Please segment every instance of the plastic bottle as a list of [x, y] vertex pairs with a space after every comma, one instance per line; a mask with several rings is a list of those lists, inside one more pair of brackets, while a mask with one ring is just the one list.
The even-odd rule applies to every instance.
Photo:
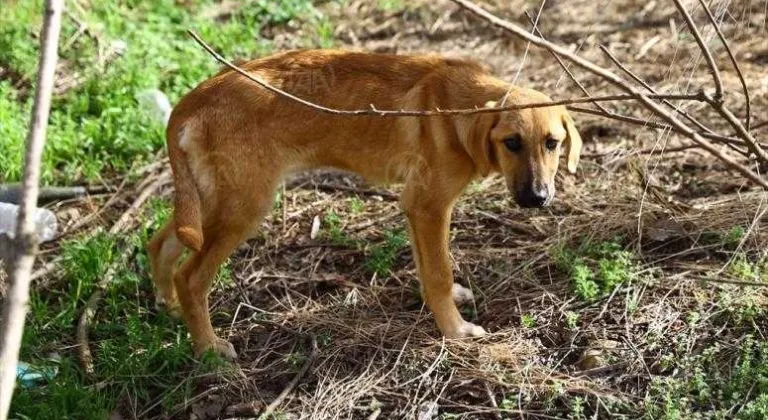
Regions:
[[[33, 219], [38, 237], [41, 242], [49, 241], [55, 238], [58, 230], [58, 221], [54, 213], [49, 210], [42, 208], [37, 208], [33, 215]], [[0, 202], [0, 234], [5, 234], [12, 238], [15, 236], [17, 220], [19, 208], [17, 205], [8, 203]]]
[[136, 94], [136, 98], [141, 108], [147, 112], [159, 123], [160, 123], [166, 126], [172, 110], [172, 106], [166, 95], [162, 92], [156, 89], [147, 89]]

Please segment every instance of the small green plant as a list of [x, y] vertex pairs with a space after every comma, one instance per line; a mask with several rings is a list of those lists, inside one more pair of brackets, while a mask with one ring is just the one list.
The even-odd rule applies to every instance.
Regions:
[[722, 236], [722, 240], [725, 245], [734, 247], [740, 243], [744, 236], [746, 232], [743, 226], [734, 226], [724, 234]]
[[389, 273], [399, 252], [408, 244], [408, 239], [405, 231], [401, 230], [395, 231], [386, 231], [384, 243], [371, 248], [365, 265], [369, 272], [379, 275], [385, 275]]
[[576, 396], [571, 401], [571, 412], [568, 418], [571, 420], [581, 420], [585, 419], [584, 406], [585, 401], [582, 397]]
[[349, 201], [349, 207], [350, 211], [354, 214], [359, 214], [363, 212], [365, 208], [364, 202], [358, 197], [354, 196], [356, 197], [352, 197]]
[[536, 320], [534, 316], [530, 314], [523, 314], [521, 317], [521, 324], [526, 328], [535, 328], [536, 326]]
[[576, 313], [571, 311], [569, 311], [565, 313], [566, 322], [566, 326], [570, 329], [574, 329], [577, 328], [579, 324], [580, 318], [579, 314]]
[[343, 230], [341, 217], [335, 211], [331, 210], [326, 215], [324, 218], [324, 222], [325, 228], [322, 235], [324, 237], [328, 240], [337, 245], [348, 246], [354, 242]]
[[575, 290], [578, 296], [583, 300], [589, 302], [593, 301], [600, 296], [600, 289], [595, 279], [593, 271], [584, 263], [574, 263], [572, 270], [572, 279]]
[[300, 352], [291, 352], [284, 356], [286, 362], [290, 365], [295, 368], [300, 368], [308, 359], [306, 355]]
[[632, 252], [623, 249], [619, 239], [595, 244], [587, 242], [576, 249], [570, 249], [563, 247], [555, 248], [551, 254], [557, 269], [567, 272], [570, 276], [574, 290], [580, 299], [587, 302], [591, 302], [612, 292], [621, 285], [633, 280], [638, 269], [636, 260]]
[[768, 279], [768, 271], [765, 270], [768, 268], [768, 259], [764, 256], [756, 260], [755, 259], [751, 259], [743, 253], [739, 253], [732, 260], [728, 268], [730, 274], [740, 279], [750, 281], [759, 281]]
[[716, 345], [708, 348], [699, 355], [682, 358], [677, 364], [680, 374], [673, 377], [656, 378], [652, 381], [646, 401], [646, 418], [651, 419], [660, 418], [675, 419], [706, 418], [764, 419], [768, 409], [768, 401], [765, 397], [768, 393], [768, 344], [748, 336], [741, 343], [739, 352], [735, 355], [729, 350]]

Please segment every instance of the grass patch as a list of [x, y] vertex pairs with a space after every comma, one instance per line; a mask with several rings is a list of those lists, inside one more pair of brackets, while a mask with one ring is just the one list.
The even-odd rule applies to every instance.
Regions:
[[371, 248], [366, 259], [365, 266], [369, 272], [380, 276], [389, 274], [401, 250], [408, 245], [408, 238], [407, 233], [403, 230], [394, 230], [392, 231], [386, 231], [384, 235], [384, 242]]
[[[61, 248], [62, 256], [63, 286], [42, 293], [33, 292], [21, 352], [21, 360], [36, 366], [48, 366], [50, 353], [57, 353], [61, 358], [58, 374], [42, 386], [21, 389], [15, 394], [11, 411], [17, 418], [40, 419], [78, 418], [85, 419], [102, 419], [126, 401], [133, 401], [140, 407], [154, 407], [149, 413], [166, 412], [189, 398], [195, 390], [195, 379], [202, 374], [221, 370], [223, 364], [215, 357], [194, 361], [186, 330], [181, 322], [150, 309], [154, 304], [154, 291], [146, 275], [149, 271], [148, 262], [144, 249], [149, 237], [169, 218], [170, 206], [161, 200], [153, 200], [149, 206], [152, 217], [130, 236], [99, 233], [66, 241]], [[93, 353], [95, 377], [85, 378], [79, 365], [73, 340], [75, 325], [85, 303], [109, 268], [127, 247], [131, 256], [127, 265], [119, 268], [107, 289], [96, 316], [89, 330], [91, 349]], [[228, 271], [223, 267], [218, 278]]]
[[[145, 89], [159, 89], [166, 93], [173, 103], [198, 83], [218, 70], [218, 64], [191, 40], [185, 32], [188, 27], [194, 29], [226, 57], [248, 58], [268, 54], [271, 50], [270, 42], [261, 38], [259, 30], [266, 25], [281, 25], [298, 18], [313, 21], [317, 37], [306, 41], [308, 45], [328, 44], [333, 31], [308, 0], [294, 0], [283, 2], [258, 1], [241, 7], [222, 23], [205, 14], [216, 5], [209, 0], [181, 4], [170, 0], [153, 2], [133, 1], [115, 2], [100, 0], [89, 2], [89, 8], [71, 10], [87, 27], [92, 35], [82, 34], [70, 45], [64, 44], [78, 31], [73, 19], [64, 19], [61, 40], [61, 76], [76, 75], [74, 86], [54, 98], [51, 112], [48, 143], [43, 157], [42, 180], [45, 184], [97, 182], [149, 162], [164, 145], [164, 128], [138, 106], [137, 97]], [[31, 86], [36, 69], [42, 8], [42, 1], [21, 0], [6, 8], [0, 19], [0, 63], [23, 77], [26, 85]], [[0, 182], [18, 181], [21, 174], [22, 147], [31, 103], [29, 88], [23, 96], [7, 81], [0, 82]]]
[[684, 419], [697, 418], [720, 419], [731, 418], [749, 420], [765, 419], [768, 414], [768, 343], [750, 336], [743, 338], [740, 348], [735, 350], [724, 348], [717, 345], [710, 347], [698, 356], [683, 357], [677, 367], [682, 373], [674, 377], [656, 378], [652, 383], [647, 401], [648, 410], [645, 417], [649, 419]]
[[611, 293], [618, 287], [636, 278], [640, 269], [638, 260], [632, 252], [624, 249], [619, 238], [609, 241], [595, 243], [585, 242], [580, 246], [574, 249], [563, 246], [555, 248], [551, 253], [556, 266], [570, 276], [574, 292], [583, 301], [592, 302]]

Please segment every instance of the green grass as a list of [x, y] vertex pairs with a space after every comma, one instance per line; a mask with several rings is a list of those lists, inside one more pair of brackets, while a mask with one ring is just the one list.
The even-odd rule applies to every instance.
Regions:
[[731, 418], [747, 420], [765, 419], [768, 415], [768, 343], [758, 338], [747, 336], [741, 342], [741, 346], [734, 351], [715, 345], [706, 349], [701, 355], [683, 357], [675, 366], [681, 373], [672, 377], [658, 378], [654, 380], [647, 398], [647, 412], [645, 418], [677, 420], [696, 418], [709, 419], [722, 419]]
[[343, 229], [343, 224], [341, 216], [331, 209], [325, 216], [322, 224], [323, 228], [321, 232], [321, 238], [327, 240], [336, 245], [343, 246], [356, 246], [356, 241], [349, 237]]
[[557, 247], [550, 253], [557, 267], [569, 274], [574, 292], [582, 300], [586, 302], [592, 302], [611, 293], [618, 287], [637, 278], [640, 267], [636, 256], [630, 251], [624, 249], [619, 238], [601, 243], [586, 242], [575, 248], [570, 248], [563, 246]]
[[[184, 30], [194, 29], [224, 56], [246, 58], [264, 55], [271, 51], [270, 42], [261, 38], [258, 33], [263, 25], [278, 25], [299, 18], [314, 22], [317, 36], [307, 41], [308, 46], [329, 46], [332, 42], [332, 27], [312, 6], [309, 0], [293, 0], [282, 2], [257, 1], [240, 8], [224, 23], [202, 15], [215, 4], [209, 0], [191, 2], [186, 7], [173, 0], [147, 1], [92, 1], [84, 11], [74, 8], [70, 11], [87, 25], [93, 36], [81, 35], [69, 48], [64, 48], [66, 41], [76, 33], [77, 25], [70, 19], [64, 18], [61, 40], [60, 60], [67, 74], [77, 74], [82, 80], [72, 88], [53, 99], [48, 142], [43, 158], [42, 179], [47, 185], [80, 182], [97, 182], [148, 162], [164, 144], [163, 127], [154, 121], [138, 105], [136, 97], [143, 90], [156, 88], [165, 92], [173, 103], [198, 83], [218, 70], [218, 64], [190, 39]], [[42, 13], [42, 1], [22, 0], [0, 13], [0, 64], [23, 76], [27, 87], [35, 80], [39, 29]], [[0, 182], [16, 181], [20, 178], [22, 151], [32, 94], [26, 87], [22, 96], [6, 80], [0, 83]], [[122, 57], [109, 51], [116, 42], [123, 42], [127, 47]]]
[[384, 242], [373, 247], [369, 250], [365, 264], [366, 269], [370, 272], [380, 276], [389, 274], [394, 264], [397, 257], [402, 249], [408, 245], [408, 238], [407, 233], [403, 230], [398, 230], [394, 231], [386, 231], [384, 235]]
[[[167, 411], [189, 398], [194, 390], [194, 378], [208, 372], [221, 371], [223, 365], [215, 356], [198, 361], [193, 359], [186, 331], [181, 322], [153, 309], [154, 292], [146, 275], [148, 268], [144, 247], [150, 236], [168, 217], [170, 212], [167, 204], [157, 199], [149, 205], [148, 222], [130, 236], [111, 236], [105, 233], [71, 239], [62, 245], [62, 287], [52, 288], [42, 293], [33, 292], [28, 320], [22, 345], [21, 360], [36, 366], [49, 366], [48, 357], [53, 351], [61, 356], [58, 374], [50, 381], [37, 387], [19, 389], [14, 396], [12, 411], [17, 418], [42, 419], [59, 419], [66, 412], [67, 418], [102, 419], [128, 397], [140, 407], [149, 407], [156, 404], [155, 412]], [[93, 353], [95, 377], [87, 379], [79, 365], [73, 339], [75, 325], [84, 305], [108, 270], [126, 249], [129, 253], [128, 264], [119, 264], [113, 280], [108, 286], [95, 318], [89, 329], [91, 348]], [[224, 267], [218, 274], [227, 273]]]
[[[397, 257], [404, 247], [408, 246], [408, 236], [406, 230], [385, 230], [382, 242], [365, 249], [365, 241], [351, 237], [345, 232], [341, 215], [335, 211], [331, 210], [324, 216], [320, 238], [336, 245], [365, 251], [366, 258], [364, 265], [367, 272], [381, 276], [389, 275], [396, 261]], [[357, 198], [350, 200], [349, 211], [354, 214], [363, 211], [363, 203]]]
[[[217, 21], [202, 14], [216, 3], [210, 0], [192, 2], [123, 0], [118, 2], [93, 0], [84, 11], [72, 7], [71, 12], [88, 25], [93, 37], [84, 33], [69, 48], [62, 48], [76, 30], [75, 22], [65, 17], [60, 45], [60, 63], [66, 74], [77, 74], [80, 79], [73, 87], [54, 97], [42, 170], [44, 184], [95, 183], [116, 176], [130, 176], [131, 169], [151, 162], [164, 145], [163, 128], [138, 106], [137, 94], [146, 89], [161, 89], [174, 104], [183, 94], [218, 70], [219, 65], [186, 35], [186, 28], [194, 29], [225, 56], [235, 58], [255, 57], [271, 52], [271, 43], [258, 35], [263, 25], [281, 25], [297, 19], [315, 27], [316, 35], [307, 40], [307, 47], [332, 44], [332, 25], [306, 0], [248, 2], [225, 21]], [[20, 360], [39, 367], [57, 366], [57, 376], [33, 387], [18, 387], [12, 403], [12, 417], [23, 419], [103, 419], [118, 406], [155, 407], [141, 418], [168, 412], [195, 392], [195, 377], [223, 368], [217, 358], [193, 359], [184, 324], [154, 310], [154, 299], [144, 247], [150, 236], [171, 213], [167, 203], [159, 200], [149, 203], [144, 224], [128, 235], [110, 235], [104, 232], [67, 239], [60, 247], [61, 262], [55, 286], [33, 290]], [[0, 65], [22, 76], [20, 81], [0, 80], [0, 183], [18, 181], [37, 64], [38, 33], [42, 15], [42, 1], [22, 0], [0, 12]], [[78, 318], [86, 302], [108, 270], [125, 250], [130, 253], [127, 263], [119, 264], [89, 329], [95, 376], [87, 378], [79, 365], [74, 339]], [[229, 284], [229, 267], [225, 263], [216, 280], [220, 286]], [[108, 52], [117, 40], [128, 46], [121, 57]], [[51, 362], [51, 353], [60, 356], [60, 362]]]

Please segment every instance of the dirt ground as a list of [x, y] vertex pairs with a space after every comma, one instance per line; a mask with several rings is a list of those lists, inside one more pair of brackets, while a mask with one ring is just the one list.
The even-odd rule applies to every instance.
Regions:
[[[584, 114], [574, 115], [586, 144], [578, 175], [558, 175], [558, 195], [552, 207], [541, 210], [519, 209], [499, 177], [472, 184], [454, 211], [451, 246], [456, 280], [473, 289], [477, 301], [462, 311], [491, 333], [480, 340], [443, 341], [418, 296], [417, 276], [408, 245], [402, 242], [405, 221], [397, 202], [398, 186], [370, 185], [352, 175], [325, 171], [299, 175], [285, 183], [278, 209], [263, 224], [263, 236], [241, 246], [228, 264], [233, 283], [219, 286], [209, 297], [218, 333], [233, 343], [239, 355], [239, 371], [200, 381], [191, 400], [158, 418], [245, 418], [262, 409], [286, 389], [290, 392], [278, 409], [279, 418], [407, 418], [683, 418], [722, 409], [697, 402], [685, 405], [675, 417], [668, 405], [694, 391], [686, 385], [696, 367], [686, 363], [716, 347], [710, 362], [729, 372], [737, 367], [745, 340], [766, 340], [768, 288], [727, 282], [765, 281], [736, 276], [732, 268], [741, 260], [764, 267], [766, 195], [699, 149], [662, 152], [689, 143], [665, 131], [627, 125]], [[501, 78], [563, 98], [583, 95], [548, 52], [512, 38], [444, 0], [404, 2], [352, 0], [318, 5], [334, 24], [334, 41], [340, 47], [399, 53], [430, 52], [479, 60]], [[599, 48], [602, 44], [657, 90], [690, 92], [713, 88], [702, 57], [671, 2], [549, 0], [542, 6], [538, 26], [545, 36], [608, 68], [613, 66]], [[766, 1], [715, 1], [723, 27], [748, 81], [756, 123], [768, 120], [768, 37], [766, 33]], [[616, 244], [628, 262], [628, 279], [609, 293], [585, 302], [575, 290], [574, 276], [557, 258], [580, 253], [585, 244]], [[696, 15], [720, 62], [729, 105], [738, 116], [745, 113], [739, 82], [699, 9]], [[483, 4], [495, 13], [530, 28], [523, 10], [536, 17], [540, 2], [516, 0]], [[266, 28], [261, 35], [274, 39], [277, 48], [294, 48], [303, 35], [301, 24]], [[575, 69], [576, 76], [592, 94], [614, 92], [606, 83]], [[614, 111], [645, 118], [643, 112], [626, 102], [605, 105]], [[747, 320], [734, 310], [745, 298], [754, 310]], [[760, 398], [761, 386], [742, 395], [743, 405]], [[707, 111], [692, 105], [687, 109], [716, 125]], [[741, 230], [733, 245], [722, 238], [736, 228]], [[320, 235], [311, 238], [312, 225], [320, 221]], [[760, 139], [768, 132], [765, 127], [753, 131]]]

